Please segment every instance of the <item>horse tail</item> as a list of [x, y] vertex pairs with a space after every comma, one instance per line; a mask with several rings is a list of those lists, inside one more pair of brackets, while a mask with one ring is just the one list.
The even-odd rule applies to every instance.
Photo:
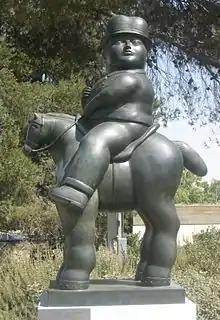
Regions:
[[207, 167], [205, 163], [198, 153], [191, 147], [186, 143], [181, 141], [173, 141], [178, 147], [181, 152], [183, 157], [183, 161], [184, 167], [194, 174], [201, 177], [205, 176], [207, 173]]

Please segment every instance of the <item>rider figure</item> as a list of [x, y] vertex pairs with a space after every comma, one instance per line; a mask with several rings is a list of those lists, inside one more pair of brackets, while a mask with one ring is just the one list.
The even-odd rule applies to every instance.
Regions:
[[65, 169], [65, 175], [61, 186], [56, 187], [51, 190], [49, 195], [51, 199], [59, 202], [69, 204], [75, 209], [81, 212], [85, 209], [86, 205], [103, 178], [108, 168], [112, 158], [118, 154], [132, 142], [140, 137], [153, 122], [152, 113], [152, 107], [154, 96], [152, 85], [145, 73], [145, 67], [147, 55], [147, 50], [149, 41], [148, 36], [148, 25], [144, 19], [137, 17], [129, 17], [122, 15], [115, 15], [109, 21], [107, 25], [104, 40], [105, 47], [104, 52], [108, 74], [98, 81], [87, 95], [83, 100], [83, 117], [88, 119], [91, 129], [82, 139], [78, 149], [71, 161]]

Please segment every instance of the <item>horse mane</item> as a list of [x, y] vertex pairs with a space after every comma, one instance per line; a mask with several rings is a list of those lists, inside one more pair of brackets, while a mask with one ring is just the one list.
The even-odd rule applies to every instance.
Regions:
[[65, 119], [74, 120], [76, 119], [76, 115], [72, 115], [63, 113], [59, 113], [52, 112], [48, 113], [45, 113], [42, 115], [51, 117], [55, 118], [57, 118], [62, 119], [60, 118]]

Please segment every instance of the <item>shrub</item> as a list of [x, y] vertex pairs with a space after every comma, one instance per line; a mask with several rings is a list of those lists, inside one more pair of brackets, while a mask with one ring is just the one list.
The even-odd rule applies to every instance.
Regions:
[[216, 320], [220, 319], [220, 298], [219, 294], [220, 292], [219, 288], [220, 284], [220, 274], [209, 276], [205, 274], [201, 271], [196, 270], [189, 266], [188, 269], [183, 271], [179, 270], [175, 270], [173, 273], [173, 277], [176, 282], [186, 289], [186, 294], [188, 298], [197, 304], [197, 320]]
[[[2, 284], [0, 290], [0, 320], [19, 320], [23, 319], [32, 320], [36, 320], [36, 308], [39, 295], [43, 289], [47, 288], [49, 284], [49, 279], [53, 279], [55, 275], [55, 271], [58, 267], [61, 260], [61, 250], [59, 255], [54, 261], [49, 255], [45, 261], [40, 260], [30, 264], [30, 253], [33, 248], [33, 245], [25, 244], [17, 247], [10, 255], [4, 254], [1, 257], [0, 277]], [[42, 251], [42, 244], [41, 249]]]
[[176, 269], [183, 270], [187, 270], [189, 267], [192, 268], [198, 272], [202, 273], [208, 276], [212, 276], [215, 274], [220, 274], [220, 249], [219, 251], [220, 245], [220, 230], [214, 229], [216, 228], [211, 228], [198, 234], [194, 236], [193, 243], [188, 243], [182, 248], [180, 250], [176, 264]]
[[185, 288], [188, 298], [197, 304], [198, 310], [198, 320], [216, 320], [220, 319], [220, 263], [219, 265], [220, 257], [220, 231], [214, 228], [210, 228], [194, 236], [193, 243], [189, 243], [178, 250], [178, 254], [175, 266], [173, 272], [173, 279]]
[[[33, 161], [27, 158], [23, 153], [21, 149], [21, 141], [24, 127], [27, 121], [33, 114], [33, 112], [63, 112], [73, 114], [80, 112], [80, 99], [84, 84], [84, 80], [77, 75], [73, 75], [69, 81], [61, 81], [58, 85], [34, 83], [21, 83], [17, 81], [13, 73], [9, 69], [10, 62], [6, 59], [0, 71], [0, 113], [1, 115], [0, 124], [3, 129], [1, 136], [0, 151], [0, 216], [1, 230], [9, 230], [17, 228], [27, 231], [43, 226], [42, 232], [52, 232], [54, 227], [54, 222], [58, 226], [58, 220], [53, 218], [58, 216], [55, 210], [51, 211], [51, 204], [46, 200], [42, 206], [38, 199], [39, 196], [47, 198], [47, 192], [41, 193], [54, 183], [54, 166], [52, 160], [46, 155], [42, 155]], [[8, 48], [0, 46], [0, 51], [6, 52]]]
[[7, 230], [10, 228], [10, 230], [19, 230], [26, 234], [44, 237], [49, 237], [52, 235], [58, 239], [60, 236], [61, 230], [60, 220], [55, 207], [53, 204], [45, 204], [39, 200], [35, 200], [35, 202], [24, 206], [16, 206], [8, 205], [8, 211], [6, 216], [4, 220], [2, 219], [2, 229]]
[[83, 79], [77, 75], [73, 75], [69, 81], [61, 81], [58, 85], [35, 83], [18, 83], [12, 72], [11, 72], [6, 68], [2, 68], [0, 74], [0, 90], [1, 104], [7, 111], [11, 119], [13, 119], [20, 129], [23, 128], [29, 117], [35, 112], [61, 112], [73, 114], [81, 111], [81, 94], [85, 84]]

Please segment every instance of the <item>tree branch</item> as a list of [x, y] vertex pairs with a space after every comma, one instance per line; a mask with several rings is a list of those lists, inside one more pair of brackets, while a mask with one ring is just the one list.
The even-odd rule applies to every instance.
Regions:
[[172, 39], [172, 37], [167, 36], [169, 35], [159, 34], [157, 37], [163, 41], [167, 43], [171, 44], [181, 50], [185, 53], [189, 55], [193, 58], [200, 62], [201, 64], [205, 66], [208, 65], [213, 66], [218, 69], [220, 69], [220, 59], [213, 59], [205, 55], [199, 55], [192, 50], [189, 50], [191, 49], [185, 47], [184, 45], [177, 42]]

